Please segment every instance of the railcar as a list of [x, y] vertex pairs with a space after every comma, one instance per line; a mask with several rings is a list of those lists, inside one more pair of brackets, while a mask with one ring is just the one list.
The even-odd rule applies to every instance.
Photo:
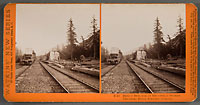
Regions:
[[34, 63], [32, 62], [34, 62], [36, 58], [35, 59], [35, 55], [31, 54], [24, 54], [22, 58], [21, 63], [23, 65], [30, 65]]
[[121, 59], [121, 55], [118, 53], [111, 53], [109, 56], [108, 60], [107, 58], [107, 63], [110, 64], [116, 64], [120, 63]]
[[20, 61], [20, 64], [25, 65], [29, 65], [33, 64], [33, 63], [36, 59], [36, 53], [34, 51], [31, 53], [27, 53], [23, 54], [23, 55]]

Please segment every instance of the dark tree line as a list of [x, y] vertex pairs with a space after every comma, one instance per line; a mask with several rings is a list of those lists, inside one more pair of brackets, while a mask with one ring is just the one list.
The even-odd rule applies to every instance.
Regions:
[[75, 31], [75, 27], [71, 18], [69, 21], [67, 32], [67, 40], [68, 44], [66, 46], [62, 46], [62, 48], [58, 50], [59, 49], [57, 49], [60, 53], [61, 59], [68, 59], [75, 60], [79, 60], [82, 55], [87, 58], [95, 59], [99, 59], [99, 51], [100, 43], [99, 45], [100, 37], [100, 30], [98, 29], [96, 21], [97, 21], [94, 17], [91, 22], [92, 26], [91, 34], [89, 38], [85, 39], [81, 35], [82, 41], [83, 42], [78, 42], [77, 39], [77, 35]]
[[22, 49], [20, 49], [17, 47], [15, 47], [15, 52], [16, 56], [15, 54], [16, 58], [16, 63], [20, 62], [21, 57], [22, 59], [23, 54], [21, 50]]
[[101, 47], [101, 60], [102, 62], [106, 62], [106, 59], [109, 58], [109, 53], [108, 49], [107, 49], [102, 46]]
[[[185, 58], [185, 39], [186, 31], [183, 27], [183, 22], [182, 24], [183, 19], [180, 17], [179, 16], [177, 23], [178, 23], [177, 27], [178, 29], [176, 34], [175, 32], [175, 37], [173, 38], [170, 37], [170, 35], [167, 35], [168, 39], [168, 41], [166, 41], [163, 39], [163, 35], [162, 28], [160, 23], [159, 18], [156, 18], [155, 22], [154, 31], [154, 40], [153, 44], [149, 44], [149, 45], [148, 49], [146, 43], [143, 47], [143, 51], [144, 49], [147, 53], [147, 58], [154, 59], [160, 59], [177, 58]], [[136, 53], [132, 54], [135, 55], [135, 54]]]

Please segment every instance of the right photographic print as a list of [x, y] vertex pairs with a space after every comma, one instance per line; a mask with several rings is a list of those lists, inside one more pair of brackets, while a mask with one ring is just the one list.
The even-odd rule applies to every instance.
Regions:
[[102, 4], [101, 19], [102, 24], [101, 33], [101, 42], [102, 40], [101, 49], [101, 93], [185, 93], [185, 73], [186, 68], [185, 64], [186, 46], [186, 8], [185, 4]]

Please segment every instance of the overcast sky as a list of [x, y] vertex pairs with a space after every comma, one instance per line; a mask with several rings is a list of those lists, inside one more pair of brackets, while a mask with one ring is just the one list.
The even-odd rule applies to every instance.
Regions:
[[66, 34], [69, 21], [70, 18], [72, 18], [74, 25], [76, 29], [75, 31], [77, 35], [77, 39], [81, 42], [81, 36], [85, 37], [83, 38], [87, 38], [90, 32], [91, 34], [91, 25], [92, 17], [94, 17], [98, 20], [97, 22], [99, 27], [100, 15], [100, 8], [99, 4], [17, 4], [16, 9], [16, 46], [22, 50], [24, 52], [28, 49], [32, 48], [31, 49], [35, 50], [36, 54], [39, 55], [43, 54], [50, 50], [51, 48], [56, 47], [59, 43], [59, 45], [68, 43], [67, 42], [67, 34]]
[[153, 42], [153, 33], [155, 21], [157, 17], [159, 18], [162, 28], [163, 26], [162, 30], [165, 40], [167, 35], [173, 36], [177, 31], [177, 20], [180, 15], [183, 19], [184, 29], [185, 27], [185, 4], [153, 4], [103, 4], [102, 7], [102, 46], [106, 47], [110, 52], [113, 48], [119, 48], [125, 54], [130, 53], [137, 48], [142, 46], [151, 42]]

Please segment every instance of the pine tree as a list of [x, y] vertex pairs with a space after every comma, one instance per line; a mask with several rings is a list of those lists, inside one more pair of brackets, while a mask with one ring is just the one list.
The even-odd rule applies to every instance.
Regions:
[[69, 22], [68, 31], [67, 29], [68, 40], [71, 51], [71, 60], [73, 60], [74, 47], [75, 47], [77, 42], [78, 42], [76, 38], [75, 28], [71, 18], [70, 18]]
[[177, 19], [178, 26], [177, 26], [178, 28], [178, 32], [176, 38], [177, 36], [177, 40], [176, 45], [179, 50], [179, 56], [182, 57], [184, 56], [185, 49], [184, 51], [185, 47], [185, 31], [183, 27], [183, 20], [179, 15], [178, 21]]
[[16, 45], [15, 51], [16, 55], [15, 53], [16, 57], [16, 62], [20, 62], [20, 58], [21, 59], [23, 55], [21, 49], [19, 49]]
[[84, 50], [85, 48], [85, 38], [84, 40], [83, 36], [81, 36], [82, 41], [83, 45], [82, 46]]
[[178, 27], [178, 34], [182, 33], [183, 29], [183, 21], [182, 23], [183, 19], [179, 16], [178, 21], [177, 19]]
[[91, 23], [92, 25], [92, 35], [94, 36], [93, 43], [93, 57], [96, 58], [96, 53], [98, 41], [99, 38], [96, 37], [98, 37], [97, 32], [98, 31], [97, 24], [97, 18], [96, 20], [94, 16]]
[[161, 30], [162, 28], [160, 23], [158, 17], [156, 19], [154, 31], [153, 30], [154, 34], [154, 47], [156, 48], [157, 54], [157, 58], [160, 59], [161, 48], [162, 46], [163, 38], [163, 34]]
[[143, 49], [145, 51], [147, 51], [147, 47], [145, 43]]
[[106, 48], [102, 46], [101, 49], [101, 60], [102, 62], [106, 62], [106, 60], [109, 56], [109, 52]]
[[148, 45], [147, 54], [148, 59], [149, 58], [153, 58], [153, 47], [151, 43], [149, 43]]

